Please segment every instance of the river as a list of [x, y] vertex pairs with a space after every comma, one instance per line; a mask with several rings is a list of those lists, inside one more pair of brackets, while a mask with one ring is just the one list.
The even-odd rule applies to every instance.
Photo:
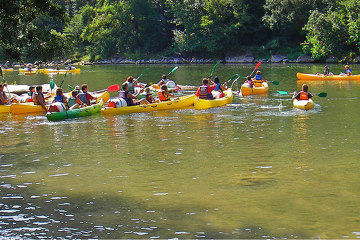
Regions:
[[[193, 109], [125, 115], [105, 116], [101, 115], [58, 122], [49, 122], [43, 115], [15, 116], [0, 114], [1, 149], [0, 154], [0, 235], [4, 237], [33, 238], [257, 238], [360, 238], [360, 173], [360, 168], [359, 107], [360, 83], [355, 81], [307, 82], [311, 93], [327, 92], [327, 98], [314, 97], [315, 109], [308, 111], [293, 109], [289, 95], [279, 95], [276, 90], [294, 91], [300, 89], [302, 82], [296, 80], [296, 72], [314, 73], [323, 71], [323, 66], [315, 64], [263, 64], [259, 67], [266, 79], [280, 82], [279, 86], [271, 84], [268, 96], [234, 97], [233, 103], [225, 107], [199, 111]], [[81, 74], [67, 74], [63, 86], [88, 83], [90, 90], [102, 89], [114, 84], [123, 82], [128, 75], [138, 76], [147, 66], [151, 69], [139, 79], [145, 83], [156, 82], [174, 67], [169, 65], [105, 65], [101, 66], [83, 66]], [[201, 78], [209, 76], [214, 65], [182, 65], [169, 76], [180, 85], [199, 85]], [[245, 76], [253, 70], [254, 65], [224, 65], [220, 64], [214, 73], [224, 82], [235, 73]], [[26, 84], [30, 85], [49, 82], [50, 77], [43, 74], [24, 76], [15, 72], [4, 74], [8, 83]], [[343, 71], [343, 65], [335, 64], [329, 66], [335, 74]], [[65, 75], [54, 75], [53, 79], [58, 86]], [[360, 66], [353, 65], [353, 73], [360, 73]]]

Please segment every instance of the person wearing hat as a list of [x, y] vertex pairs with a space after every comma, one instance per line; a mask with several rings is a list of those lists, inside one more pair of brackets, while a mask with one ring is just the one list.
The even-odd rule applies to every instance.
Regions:
[[77, 85], [75, 86], [75, 90], [77, 93], [78, 95], [80, 92], [80, 87], [81, 86]]
[[345, 73], [347, 76], [351, 76], [352, 75], [352, 71], [348, 65], [345, 65]]
[[324, 69], [323, 75], [327, 75], [326, 76], [330, 74], [330, 70], [328, 66], [326, 65], [325, 64]]
[[261, 74], [261, 71], [258, 70], [255, 75], [252, 81], [253, 85], [253, 86], [257, 87], [261, 87], [263, 82], [266, 82], [266, 80], [264, 80]]

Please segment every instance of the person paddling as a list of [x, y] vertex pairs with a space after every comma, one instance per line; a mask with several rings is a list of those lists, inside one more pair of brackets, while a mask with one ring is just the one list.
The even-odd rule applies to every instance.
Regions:
[[213, 92], [212, 93], [215, 98], [221, 98], [225, 96], [224, 91], [228, 90], [227, 89], [227, 84], [225, 83], [226, 84], [221, 84], [218, 76], [217, 75], [214, 79], [214, 84], [215, 82], [216, 86]]
[[[13, 98], [8, 99], [4, 91], [4, 87], [8, 86], [7, 85], [5, 82], [4, 84], [0, 84], [0, 105], [7, 105], [12, 103], [13, 102], [17, 102], [15, 103], [19, 102], [15, 99]], [[1, 68], [0, 70], [1, 72]]]
[[124, 84], [123, 82], [122, 89], [124, 90], [120, 90], [118, 93], [118, 97], [121, 98], [122, 98], [126, 101], [127, 105], [127, 106], [131, 106], [143, 104], [147, 104], [149, 103], [146, 99], [142, 99], [136, 102], [133, 101], [136, 100], [138, 96], [143, 90], [142, 90], [135, 94], [132, 94], [129, 90], [129, 85], [126, 81]]
[[160, 101], [169, 101], [171, 100], [170, 97], [174, 97], [174, 95], [170, 93], [169, 93], [168, 89], [166, 85], [161, 85], [161, 89], [158, 93], [158, 97]]
[[348, 65], [345, 65], [345, 73], [347, 76], [351, 76], [352, 75], [352, 71]]
[[[212, 91], [216, 88], [216, 84], [212, 81], [210, 79], [204, 78], [202, 80], [202, 84], [198, 89], [196, 95], [198, 98], [203, 99], [211, 100], [214, 99], [213, 94], [212, 96]], [[209, 80], [211, 84], [209, 87]]]
[[310, 100], [308, 99], [312, 98], [312, 93], [311, 95], [308, 91], [308, 87], [307, 84], [303, 84], [302, 87], [302, 91], [298, 92], [300, 93], [294, 92], [292, 99], [293, 101], [294, 99], [301, 100]]

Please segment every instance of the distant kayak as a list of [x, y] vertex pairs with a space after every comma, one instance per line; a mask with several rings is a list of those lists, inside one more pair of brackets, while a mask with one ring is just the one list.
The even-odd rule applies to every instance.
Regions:
[[309, 110], [314, 108], [314, 103], [312, 99], [306, 100], [300, 100], [294, 99], [293, 102], [293, 106], [294, 108], [298, 108], [304, 110]]
[[297, 78], [300, 80], [360, 80], [360, 75], [353, 75], [349, 76], [345, 75], [329, 75], [317, 74], [313, 74], [297, 73]]
[[216, 107], [224, 106], [230, 103], [232, 103], [233, 97], [232, 89], [230, 88], [228, 88], [225, 92], [224, 90], [225, 95], [223, 98], [219, 98], [211, 100], [202, 99], [196, 98], [194, 102], [195, 109], [199, 110], [203, 110]]
[[255, 95], [259, 95], [268, 93], [269, 87], [267, 82], [264, 82], [260, 84], [262, 85], [258, 87], [254, 86], [250, 87], [249, 83], [246, 83], [242, 84], [241, 89], [241, 94], [242, 96]]
[[75, 69], [68, 70], [66, 69], [58, 69], [60, 70], [54, 69], [42, 69], [42, 72], [46, 74], [58, 74], [73, 73], [80, 73], [81, 71], [81, 69], [77, 68]]

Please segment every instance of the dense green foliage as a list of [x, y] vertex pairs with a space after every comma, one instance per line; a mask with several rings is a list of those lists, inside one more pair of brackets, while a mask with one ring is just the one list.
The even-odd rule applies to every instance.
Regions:
[[322, 60], [330, 56], [354, 58], [360, 55], [360, 3], [356, 0], [127, 0], [16, 0], [10, 1], [0, 0], [0, 59], [49, 61], [68, 57], [78, 59], [98, 60], [116, 57], [131, 57], [136, 59], [157, 56], [206, 57], [220, 57], [248, 53], [263, 56], [276, 53], [292, 55], [302, 54], [301, 45], [304, 52], [310, 54], [316, 59]]

